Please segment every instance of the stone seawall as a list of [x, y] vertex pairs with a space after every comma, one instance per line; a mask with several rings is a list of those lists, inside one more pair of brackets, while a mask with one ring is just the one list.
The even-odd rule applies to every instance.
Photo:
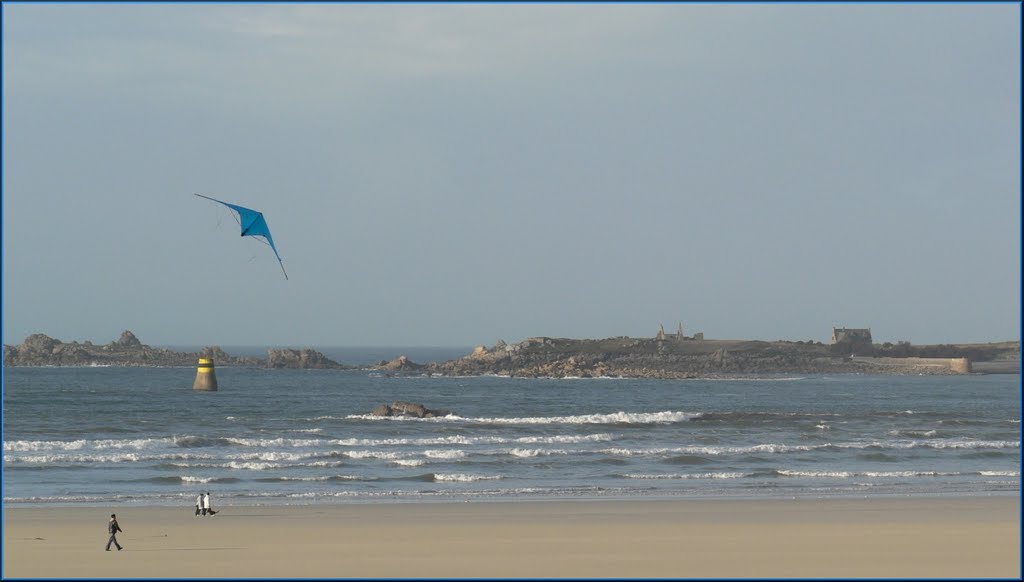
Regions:
[[855, 361], [861, 362], [878, 366], [890, 367], [903, 373], [933, 373], [938, 372], [954, 374], [968, 374], [972, 372], [972, 366], [969, 358], [933, 358], [913, 357], [901, 358], [879, 357], [854, 357]]

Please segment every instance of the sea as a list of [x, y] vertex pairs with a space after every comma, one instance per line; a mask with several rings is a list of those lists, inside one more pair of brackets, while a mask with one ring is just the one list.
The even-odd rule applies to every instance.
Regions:
[[[772, 375], [741, 379], [684, 379], [449, 377], [387, 374], [371, 370], [308, 370], [217, 367], [218, 392], [193, 391], [196, 368], [46, 367], [3, 369], [3, 506], [192, 506], [197, 493], [210, 491], [214, 506], [593, 499], [745, 499], [922, 496], [1016, 496], [1020, 495], [1021, 385], [1020, 375], [910, 376], [832, 375]], [[400, 400], [451, 411], [447, 416], [422, 419], [374, 417], [368, 414], [375, 406]], [[344, 363], [376, 363], [400, 354], [395, 350], [359, 349], [325, 354]], [[404, 351], [414, 361], [442, 361], [466, 354], [467, 350]]]

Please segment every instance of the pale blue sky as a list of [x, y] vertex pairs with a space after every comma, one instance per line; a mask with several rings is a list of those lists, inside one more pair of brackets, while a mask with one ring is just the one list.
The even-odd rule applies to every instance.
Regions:
[[[3, 342], [13, 344], [38, 331], [61, 339], [107, 343], [129, 328], [151, 345], [475, 345], [537, 337], [652, 336], [660, 323], [717, 338], [828, 340], [831, 326], [872, 327], [876, 340], [921, 343], [998, 341], [1020, 338], [1021, 46], [1019, 4], [449, 5], [419, 4], [3, 4]], [[286, 282], [269, 248], [239, 234], [231, 215], [194, 191], [263, 211], [291, 278]]]

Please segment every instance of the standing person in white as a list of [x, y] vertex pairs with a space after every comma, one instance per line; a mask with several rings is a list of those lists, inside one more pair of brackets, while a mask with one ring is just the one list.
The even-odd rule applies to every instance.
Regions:
[[[201, 516], [201, 510], [203, 505], [203, 500], [204, 496], [201, 492], [196, 498], [195, 509], [195, 516]], [[203, 516], [206, 512], [202, 512]]]
[[214, 515], [218, 512], [212, 510], [210, 500], [210, 494], [208, 491], [203, 498], [203, 515]]

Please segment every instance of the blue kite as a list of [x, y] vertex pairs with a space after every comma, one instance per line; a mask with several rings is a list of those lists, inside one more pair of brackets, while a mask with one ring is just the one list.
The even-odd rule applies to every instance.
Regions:
[[268, 245], [269, 244], [278, 260], [285, 277], [288, 281], [288, 277], [279, 254], [274, 243], [266, 221], [262, 213], [248, 208], [229, 203], [196, 193], [195, 195], [224, 205], [233, 210], [236, 215], [235, 217], [241, 228], [241, 236], [263, 237]]

